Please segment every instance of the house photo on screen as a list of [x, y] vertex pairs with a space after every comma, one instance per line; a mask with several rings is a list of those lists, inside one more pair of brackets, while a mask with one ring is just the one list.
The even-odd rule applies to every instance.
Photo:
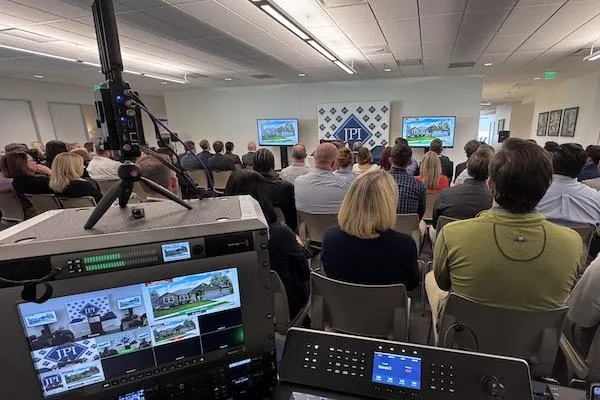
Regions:
[[454, 146], [454, 142], [456, 123], [456, 116], [446, 116], [442, 117], [434, 116], [423, 116], [419, 117], [403, 117], [403, 137], [407, 139], [409, 146], [416, 148], [421, 148], [428, 147], [433, 139], [441, 139], [445, 148], [450, 148]]
[[259, 145], [264, 146], [292, 146], [298, 143], [299, 139], [298, 119], [257, 119], [258, 131], [258, 137]]

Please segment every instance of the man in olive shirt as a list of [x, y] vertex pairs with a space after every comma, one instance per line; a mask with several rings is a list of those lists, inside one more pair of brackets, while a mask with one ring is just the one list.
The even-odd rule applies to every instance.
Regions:
[[495, 155], [490, 166], [490, 182], [495, 199], [500, 207], [482, 213], [477, 218], [451, 223], [444, 227], [438, 237], [435, 245], [433, 273], [426, 276], [426, 287], [432, 310], [433, 317], [436, 322], [440, 304], [446, 296], [445, 290], [451, 290], [479, 303], [511, 309], [528, 310], [547, 310], [562, 307], [576, 279], [578, 263], [582, 255], [582, 243], [580, 237], [575, 231], [551, 223], [541, 214], [534, 212], [535, 207], [550, 185], [552, 174], [552, 167], [542, 148], [521, 139], [510, 139], [504, 142], [503, 149]]

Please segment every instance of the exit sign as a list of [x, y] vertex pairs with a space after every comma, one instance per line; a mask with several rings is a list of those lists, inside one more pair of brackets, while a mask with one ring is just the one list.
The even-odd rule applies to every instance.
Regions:
[[95, 92], [100, 91], [101, 87], [101, 85], [99, 84], [95, 84], [93, 87], [93, 91]]
[[555, 78], [556, 76], [556, 71], [546, 71], [544, 77], [547, 80], [551, 80]]

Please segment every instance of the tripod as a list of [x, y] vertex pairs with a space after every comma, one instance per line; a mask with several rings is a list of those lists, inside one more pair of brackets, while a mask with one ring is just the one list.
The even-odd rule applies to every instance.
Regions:
[[93, 228], [115, 201], [118, 198], [121, 209], [126, 207], [133, 190], [133, 186], [135, 182], [141, 182], [147, 188], [181, 205], [189, 210], [193, 208], [191, 206], [166, 189], [154, 182], [142, 176], [140, 168], [135, 164], [129, 161], [125, 161], [118, 169], [118, 174], [121, 181], [112, 186], [102, 198], [84, 225], [84, 229], [89, 229]]

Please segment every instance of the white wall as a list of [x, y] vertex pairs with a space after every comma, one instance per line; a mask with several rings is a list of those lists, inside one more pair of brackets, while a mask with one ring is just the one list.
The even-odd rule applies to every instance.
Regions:
[[[56, 138], [48, 103], [94, 104], [94, 95], [91, 88], [87, 89], [80, 87], [50, 84], [25, 80], [0, 78], [0, 99], [23, 100], [30, 102], [33, 114], [33, 122], [39, 137], [22, 137], [21, 142], [28, 144], [33, 141], [38, 140], [45, 142]], [[163, 97], [142, 95], [142, 99], [151, 110], [160, 118], [166, 118], [166, 111]], [[150, 120], [144, 119], [144, 129], [150, 146], [156, 145]], [[8, 133], [2, 132], [4, 128], [0, 126], [0, 148], [7, 144]], [[0, 121], [4, 121], [12, 117], [9, 115], [0, 115]]]
[[[170, 128], [175, 129], [182, 137], [197, 142], [204, 138], [210, 140], [232, 140], [237, 146], [236, 153], [245, 154], [247, 142], [257, 139], [256, 120], [262, 118], [298, 118], [300, 125], [300, 139], [311, 153], [318, 143], [316, 115], [318, 104], [336, 102], [369, 101], [391, 101], [390, 142], [402, 134], [402, 116], [435, 115], [457, 115], [457, 132], [454, 149], [448, 149], [444, 152], [457, 163], [465, 159], [463, 147], [466, 142], [477, 137], [482, 85], [481, 76], [395, 79], [307, 84], [294, 84], [250, 87], [234, 87], [207, 89], [195, 89], [165, 92], [165, 96]], [[278, 167], [279, 163], [279, 150], [273, 147]], [[424, 151], [417, 149], [415, 155], [421, 157]]]
[[498, 142], [499, 121], [503, 119], [505, 120], [504, 126], [503, 130], [510, 130], [511, 117], [512, 107], [510, 103], [504, 103], [506, 104], [501, 104], [496, 107], [496, 120], [492, 134], [492, 144], [497, 144]]
[[510, 127], [511, 137], [521, 138], [525, 139], [529, 138], [535, 105], [534, 103], [512, 103], [511, 106]]
[[[540, 144], [548, 140], [555, 141], [559, 143], [577, 142], [584, 146], [592, 144], [599, 144], [600, 125], [597, 120], [600, 113], [600, 72], [595, 72], [571, 79], [540, 93], [533, 98], [535, 103], [530, 132], [530, 137], [534, 139]], [[538, 117], [539, 113], [579, 106], [579, 113], [574, 137], [544, 137], [536, 136]]]

